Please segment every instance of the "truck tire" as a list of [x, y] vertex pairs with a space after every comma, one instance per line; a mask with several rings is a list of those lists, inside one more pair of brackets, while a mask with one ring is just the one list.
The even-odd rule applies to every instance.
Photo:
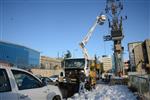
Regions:
[[61, 97], [58, 95], [57, 95], [51, 100], [61, 100]]

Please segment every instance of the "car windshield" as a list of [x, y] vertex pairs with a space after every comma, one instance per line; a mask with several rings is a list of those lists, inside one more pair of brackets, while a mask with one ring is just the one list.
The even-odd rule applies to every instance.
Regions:
[[84, 68], [85, 64], [85, 59], [67, 59], [65, 62], [65, 68]]

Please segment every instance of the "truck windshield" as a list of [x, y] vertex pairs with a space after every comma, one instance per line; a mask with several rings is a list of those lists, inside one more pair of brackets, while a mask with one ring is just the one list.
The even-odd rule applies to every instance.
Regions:
[[84, 68], [85, 64], [85, 59], [69, 59], [65, 60], [65, 68]]

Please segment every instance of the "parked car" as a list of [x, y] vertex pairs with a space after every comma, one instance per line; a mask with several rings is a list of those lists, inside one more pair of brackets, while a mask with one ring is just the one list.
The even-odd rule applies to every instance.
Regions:
[[46, 77], [40, 77], [40, 78], [44, 85], [58, 85], [58, 83], [52, 81], [50, 78]]
[[29, 72], [26, 71], [21, 69], [16, 68], [12, 68], [8, 67], [0, 66], [0, 100], [61, 100], [62, 98], [61, 92], [60, 91], [58, 87], [53, 85], [47, 85], [45, 86], [40, 79], [35, 76]]
[[53, 75], [49, 77], [53, 82], [58, 82], [58, 79], [59, 75]]

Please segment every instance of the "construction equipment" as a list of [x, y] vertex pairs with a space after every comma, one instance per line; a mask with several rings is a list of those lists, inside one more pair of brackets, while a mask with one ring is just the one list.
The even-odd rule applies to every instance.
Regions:
[[82, 50], [85, 60], [86, 60], [85, 65], [84, 72], [85, 70], [85, 74], [88, 78], [89, 74], [90, 68], [87, 64], [88, 64], [87, 61], [88, 60], [90, 60], [91, 59], [86, 48], [85, 47], [91, 37], [93, 33], [93, 32], [98, 24], [101, 25], [103, 25], [105, 20], [106, 20], [106, 16], [101, 14], [100, 15], [99, 17], [98, 15], [95, 22], [86, 35], [79, 45], [80, 45], [80, 47]]
[[[100, 67], [99, 63], [97, 63], [95, 59], [91, 59], [79, 58], [66, 58], [68, 59], [64, 59], [63, 62], [63, 66], [65, 70], [65, 77], [64, 79], [66, 83], [67, 84], [73, 87], [70, 87], [75, 89], [72, 89], [72, 92], [77, 93], [75, 92], [79, 92], [83, 89], [86, 88], [87, 90], [91, 90], [92, 86], [94, 86], [96, 83], [97, 74], [99, 74], [99, 65]], [[85, 73], [85, 69], [85, 68], [89, 68], [87, 69], [86, 70], [88, 70], [88, 73]], [[84, 85], [82, 89], [80, 88], [81, 86], [81, 83], [83, 83], [82, 85]]]
[[67, 58], [63, 60], [62, 65], [64, 67], [65, 71], [65, 77], [64, 79], [65, 83], [63, 83], [63, 87], [66, 83], [68, 89], [68, 86], [70, 90], [70, 91], [68, 90], [68, 92], [67, 97], [72, 96], [74, 93], [79, 92], [80, 92], [86, 88], [88, 90], [92, 89], [91, 88], [91, 83], [93, 83], [92, 86], [95, 82], [96, 78], [97, 77], [96, 72], [99, 68], [98, 64], [96, 60], [95, 58], [95, 60], [90, 58], [88, 54], [87, 49], [85, 47], [89, 40], [92, 35], [92, 34], [94, 30], [98, 24], [102, 25], [106, 19], [106, 16], [101, 14], [101, 15], [97, 17], [95, 22], [93, 26], [90, 29], [85, 37], [80, 44], [80, 46], [83, 52], [84, 56], [84, 58]]
[[84, 56], [85, 59], [89, 59], [89, 55], [87, 49], [86, 50], [85, 46], [88, 42], [93, 33], [93, 32], [98, 24], [100, 25], [104, 24], [105, 19], [106, 21], [106, 16], [101, 14], [101, 15], [97, 17], [95, 22], [86, 35], [80, 44], [79, 44], [83, 52]]
[[[86, 35], [81, 42], [80, 44], [79, 42], [80, 47], [82, 50], [84, 56], [85, 62], [84, 73], [86, 77], [86, 81], [92, 86], [95, 86], [96, 82], [97, 75], [95, 74], [97, 74], [96, 70], [97, 72], [97, 67], [95, 66], [99, 65], [95, 62], [97, 62], [95, 58], [95, 61], [90, 57], [86, 48], [85, 47], [92, 35], [97, 25], [103, 25], [105, 20], [106, 20], [106, 16], [101, 14], [99, 14], [101, 15], [97, 17], [95, 22]], [[91, 62], [89, 65], [89, 61]]]
[[[82, 83], [85, 79], [85, 75], [84, 70], [86, 63], [84, 62], [86, 62], [90, 65], [91, 63], [92, 62], [84, 58], [67, 58], [63, 60], [62, 65], [63, 66], [65, 71], [65, 75], [63, 84], [61, 84], [62, 89], [63, 88], [66, 88], [67, 89], [66, 94], [62, 95], [65, 97], [70, 97], [75, 93], [80, 92], [81, 88], [81, 84], [79, 83]], [[91, 89], [87, 86], [90, 84], [86, 84], [87, 89], [89, 89], [89, 90]]]

